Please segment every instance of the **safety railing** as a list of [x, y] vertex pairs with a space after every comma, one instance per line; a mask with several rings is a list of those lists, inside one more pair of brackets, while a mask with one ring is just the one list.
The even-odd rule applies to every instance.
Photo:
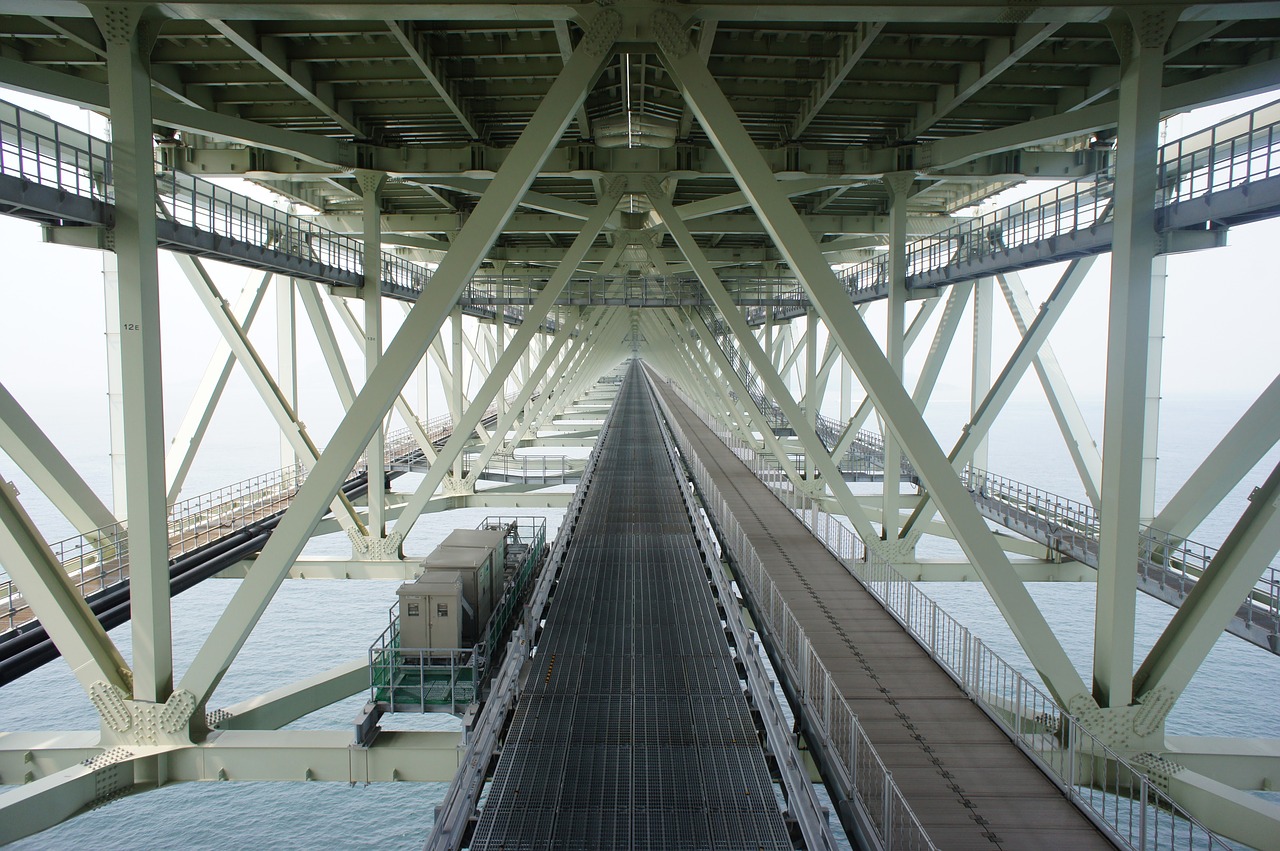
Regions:
[[1268, 178], [1280, 176], [1280, 103], [1273, 103], [1243, 115], [1227, 119], [1214, 126], [1183, 137], [1162, 147], [1159, 168], [1159, 184], [1162, 203], [1173, 205]]
[[[668, 415], [667, 423], [709, 513], [714, 517], [724, 543], [734, 555], [739, 582], [745, 585], [753, 603], [757, 623], [766, 629], [803, 703], [808, 721], [818, 726], [850, 797], [857, 802], [861, 810], [860, 823], [873, 832], [882, 849], [936, 849], [936, 845], [930, 839], [825, 666], [808, 641], [807, 636], [702, 461], [697, 456], [675, 418]], [[849, 558], [857, 553], [850, 549]]]
[[[647, 306], [687, 306], [712, 304], [704, 288], [696, 276], [577, 275], [570, 280], [557, 300], [559, 304], [578, 305], [601, 304], [625, 304]], [[460, 300], [462, 305], [529, 305], [537, 298], [549, 279], [546, 275], [477, 274], [469, 281]], [[737, 304], [743, 305], [802, 306], [809, 304], [808, 296], [798, 281], [792, 276], [726, 276], [720, 280]]]
[[[157, 201], [171, 223], [235, 241], [249, 247], [276, 252], [320, 264], [356, 283], [363, 274], [363, 241], [322, 227], [307, 217], [289, 213], [193, 175], [158, 167], [156, 178]], [[110, 143], [28, 110], [0, 100], [0, 173], [79, 197], [107, 203], [114, 202]], [[431, 269], [393, 253], [381, 252], [381, 277], [384, 287], [417, 296], [431, 277]]]
[[[285, 508], [306, 477], [306, 469], [299, 464], [250, 478], [173, 504], [169, 509], [167, 526], [170, 558], [175, 558], [277, 513]], [[128, 530], [122, 522], [51, 543], [50, 548], [82, 596], [86, 598], [126, 580], [129, 575]], [[11, 580], [0, 581], [0, 631], [10, 630], [31, 619], [29, 607]]]
[[361, 241], [323, 228], [308, 219], [260, 202], [215, 183], [182, 172], [166, 171], [156, 175], [157, 197], [173, 223], [263, 249], [268, 249], [315, 261], [355, 277], [363, 275], [363, 247]]
[[[972, 218], [908, 245], [905, 275], [909, 278], [956, 264], [1093, 228], [1107, 219], [1114, 198], [1114, 174], [1101, 174], [1062, 184], [1030, 198]], [[1152, 201], [1159, 209], [1280, 175], [1280, 105], [1274, 103], [1163, 145], [1158, 155], [1158, 194]], [[839, 276], [854, 301], [888, 292], [888, 257], [882, 253], [850, 268]]]
[[[851, 529], [806, 494], [777, 484], [785, 480], [774, 462], [756, 454], [750, 446], [704, 412], [677, 387], [671, 385], [689, 408], [742, 460], [909, 633], [950, 676], [1059, 784], [1065, 794], [1129, 850], [1226, 851], [1230, 846], [1188, 814], [1145, 773], [1104, 744], [1036, 684], [1000, 657], [888, 562], [870, 552]], [[800, 651], [799, 624], [782, 631], [789, 659]]]
[[963, 261], [1006, 252], [1010, 249], [1091, 228], [1105, 220], [1112, 206], [1113, 181], [1106, 176], [1086, 178], [1057, 186], [1030, 198], [969, 220], [914, 243], [908, 248], [906, 270], [908, 277], [939, 269]]
[[[1055, 551], [1096, 568], [1098, 563], [1100, 520], [1093, 506], [984, 470], [966, 467], [960, 476], [984, 514], [1004, 525], [1039, 541]], [[1203, 575], [1218, 552], [1217, 548], [1190, 540], [1178, 538], [1144, 524], [1139, 531], [1138, 579], [1172, 591], [1184, 598]], [[1265, 568], [1260, 579], [1241, 606], [1239, 616], [1247, 622], [1267, 623], [1270, 628], [1280, 617], [1280, 569], [1272, 565]]]
[[[307, 476], [307, 468], [298, 464], [253, 477], [174, 503], [169, 510], [168, 530], [171, 560], [285, 510]], [[85, 598], [125, 581], [130, 576], [126, 525], [118, 523], [50, 544], [51, 548], [81, 594]], [[0, 583], [0, 634], [33, 620], [31, 609], [12, 580], [2, 579]], [[388, 467], [401, 462], [421, 450], [410, 430], [402, 429], [388, 434], [386, 452]], [[452, 420], [445, 416], [435, 418], [423, 426], [433, 444], [447, 439], [453, 428]], [[356, 476], [367, 471], [367, 458], [362, 455], [351, 475]], [[491, 406], [486, 416], [496, 414], [496, 406]]]
[[397, 606], [393, 605], [388, 611], [389, 624], [369, 651], [370, 688], [371, 700], [387, 704], [389, 711], [445, 711], [456, 715], [478, 698], [485, 674], [485, 660], [480, 648], [409, 648], [401, 646]]
[[[961, 476], [983, 514], [1009, 528], [1032, 537], [1061, 554], [1096, 568], [1098, 563], [1099, 521], [1094, 507], [994, 473], [966, 468]], [[1146, 589], [1172, 590], [1178, 598], [1185, 597], [1216, 555], [1216, 548], [1190, 540], [1179, 539], [1145, 525], [1140, 528], [1140, 550], [1136, 568], [1140, 585]], [[1239, 609], [1238, 616], [1246, 626], [1256, 625], [1273, 635], [1280, 624], [1280, 568], [1269, 565]], [[836, 465], [845, 474], [872, 476], [884, 470], [885, 451], [883, 435], [860, 429]], [[788, 422], [780, 407], [767, 396], [750, 366], [726, 333], [716, 338], [730, 363], [749, 390], [750, 397], [772, 428], [786, 427]], [[815, 422], [815, 432], [828, 451], [834, 450], [844, 433], [841, 422], [819, 415]], [[899, 459], [904, 481], [920, 481], [908, 458]], [[805, 468], [808, 458], [801, 454], [792, 458], [798, 468]]]
[[446, 711], [455, 714], [481, 698], [489, 673], [494, 670], [506, 645], [505, 638], [546, 552], [546, 519], [534, 516], [488, 516], [479, 524], [478, 529], [504, 531], [505, 563], [495, 568], [501, 570], [514, 562], [512, 574], [487, 624], [482, 625], [481, 641], [471, 648], [419, 648], [402, 646], [398, 605], [393, 603], [388, 612], [388, 625], [369, 649], [370, 692], [372, 701], [385, 703], [389, 711]]
[[111, 202], [113, 198], [110, 176], [111, 143], [0, 100], [0, 174], [96, 201]]
[[497, 515], [486, 517], [477, 528], [506, 530], [505, 549], [508, 565], [514, 560], [518, 562], [505, 586], [503, 595], [495, 607], [486, 631], [485, 645], [488, 649], [490, 662], [494, 662], [507, 643], [502, 640], [511, 624], [512, 618], [524, 600], [532, 579], [546, 553], [547, 527], [545, 518], [533, 516], [512, 516]]
[[487, 477], [505, 481], [537, 482], [541, 484], [566, 484], [573, 473], [573, 464], [567, 456], [559, 455], [496, 453], [488, 459], [481, 469], [475, 467], [480, 452], [464, 454], [463, 471], [465, 476]]
[[[385, 453], [385, 463], [389, 466], [422, 456], [422, 450], [414, 431], [408, 427], [386, 433], [384, 441]], [[452, 432], [453, 426], [452, 416], [442, 415], [421, 424], [422, 430], [430, 444], [437, 445], [446, 440]], [[357, 466], [367, 468], [367, 459], [363, 457]]]

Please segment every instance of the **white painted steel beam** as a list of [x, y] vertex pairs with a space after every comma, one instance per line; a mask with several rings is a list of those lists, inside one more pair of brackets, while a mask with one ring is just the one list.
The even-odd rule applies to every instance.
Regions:
[[[741, 378], [719, 346], [702, 316], [695, 312], [689, 312], [689, 320], [703, 347], [711, 357], [720, 371], [723, 381], [727, 381], [738, 396], [738, 405], [750, 420], [754, 430], [758, 432], [767, 451], [771, 453], [790, 481], [797, 488], [806, 487], [800, 473], [792, 462], [786, 449], [778, 439], [770, 425], [756, 406]], [[753, 437], [751, 444], [758, 443]]]
[[1062, 26], [1061, 22], [1019, 23], [1010, 39], [989, 38], [984, 40], [984, 58], [980, 61], [963, 63], [955, 83], [939, 86], [933, 102], [919, 105], [916, 116], [902, 136], [906, 139], [914, 139], [952, 113], [1056, 32]]
[[96, 802], [106, 802], [101, 790], [108, 788], [117, 794], [132, 789], [138, 762], [150, 758], [154, 749], [148, 748], [146, 754], [135, 751], [123, 760], [109, 760], [78, 764], [20, 786], [8, 787], [0, 796], [0, 844], [6, 844], [42, 831], [69, 819]]
[[449, 78], [441, 62], [431, 56], [427, 34], [416, 30], [413, 23], [386, 19], [385, 23], [389, 32], [419, 71], [436, 92], [449, 110], [473, 139], [481, 136], [475, 119], [460, 93], [457, 83]]
[[[557, 19], [552, 22], [559, 52], [562, 60], [567, 62], [572, 55], [574, 48], [568, 26], [568, 19]], [[584, 140], [592, 137], [591, 124], [585, 105], [580, 105], [575, 112], [574, 118], [580, 135]]]
[[217, 730], [276, 730], [303, 717], [368, 688], [370, 672], [368, 658], [363, 656], [321, 673], [223, 708], [215, 713], [219, 718]]
[[[906, 287], [907, 255], [907, 240], [906, 225], [909, 199], [913, 193], [914, 172], [896, 172], [884, 176], [882, 182], [889, 197], [890, 211], [886, 311], [885, 358], [903, 386], [905, 356], [904, 341], [906, 327], [905, 310], [908, 293]], [[903, 453], [894, 429], [883, 429], [882, 538], [888, 542], [899, 537], [899, 512], [903, 503], [901, 491]]]
[[156, 227], [156, 188], [152, 138], [153, 123], [149, 59], [160, 21], [144, 16], [146, 9], [120, 4], [94, 8], [95, 17], [106, 41], [109, 97], [112, 115], [112, 156], [115, 209], [115, 250], [118, 273], [118, 315], [120, 339], [122, 394], [133, 645], [134, 699], [164, 703], [172, 691], [173, 677], [166, 486], [163, 464], [165, 452]]
[[[687, 377], [685, 387], [701, 399], [705, 410], [718, 412], [719, 419], [728, 421], [729, 425], [741, 440], [758, 451], [761, 444], [750, 424], [753, 418], [744, 401], [750, 399], [736, 373], [729, 366], [719, 346], [715, 346], [709, 331], [696, 313], [667, 309], [659, 312], [665, 324], [654, 320], [649, 323], [651, 327], [657, 327], [671, 339], [679, 360], [674, 366]], [[651, 345], [649, 350], [655, 354], [665, 351], [663, 347]], [[773, 434], [767, 427], [760, 431], [761, 436]], [[784, 456], [780, 459], [790, 469], [789, 459]], [[757, 408], [755, 419], [764, 425]], [[730, 394], [731, 386], [737, 394], [736, 401]], [[642, 321], [648, 316], [649, 312], [641, 312]], [[692, 327], [695, 340], [689, 338]], [[700, 341], [703, 345], [694, 345], [694, 341]]]
[[429, 290], [405, 319], [379, 365], [368, 381], [259, 557], [257, 567], [242, 584], [183, 678], [183, 685], [203, 704], [214, 690], [261, 615], [328, 504], [408, 378], [525, 191], [601, 71], [622, 21], [616, 12], [606, 9], [598, 14], [582, 42], [533, 115], [487, 192], [480, 200], [431, 279]]
[[[841, 508], [860, 535], [875, 535], [870, 521], [849, 490], [837, 466], [809, 423], [780, 375], [769, 361], [768, 355], [759, 345], [713, 269], [705, 260], [692, 234], [675, 213], [660, 187], [651, 183], [648, 195], [653, 208], [665, 222], [677, 244], [690, 262], [703, 286], [716, 304], [722, 319], [734, 333], [738, 345], [788, 420], [804, 448], [809, 463], [814, 464]], [[704, 127], [706, 123], [698, 103], [691, 98], [691, 105]], [[749, 396], [742, 403], [748, 404]]]
[[108, 413], [108, 426], [110, 446], [110, 464], [113, 514], [118, 517], [126, 517], [128, 513], [127, 498], [127, 477], [125, 460], [123, 378], [121, 335], [119, 277], [117, 258], [115, 252], [101, 251], [103, 282]]
[[1239, 790], [1265, 790], [1280, 787], [1280, 740], [1273, 738], [1246, 738], [1203, 736], [1166, 736], [1164, 749], [1160, 755], [1205, 776]]
[[569, 369], [558, 383], [539, 398], [538, 403], [543, 406], [540, 414], [536, 414], [533, 420], [534, 433], [546, 426], [554, 427], [555, 418], [581, 399], [604, 373], [617, 362], [609, 352], [609, 347], [620, 343], [630, 326], [626, 313], [617, 310], [597, 310], [590, 318], [592, 325], [578, 336], [583, 338], [577, 343]]
[[[336, 340], [328, 313], [316, 287], [303, 284], [297, 288], [297, 294], [307, 315], [328, 371], [333, 381], [338, 398], [343, 410], [349, 410], [354, 402], [356, 391], [345, 360]], [[335, 305], [343, 304], [340, 296], [331, 296]], [[363, 338], [362, 328], [360, 334], [356, 336], [357, 341]]]
[[1156, 251], [1155, 211], [1151, 199], [1156, 197], [1159, 105], [1164, 45], [1177, 16], [1165, 14], [1161, 17], [1114, 21], [1122, 65], [1116, 169], [1114, 226], [1108, 323], [1102, 478], [1099, 508], [1100, 522], [1094, 656], [1094, 697], [1102, 707], [1121, 707], [1131, 703], [1137, 590], [1135, 572], [1138, 556], [1148, 371], [1148, 336], [1152, 318], [1152, 264]]
[[0, 448], [32, 481], [79, 533], [88, 534], [99, 528], [114, 525], [116, 518], [7, 389], [0, 384]]
[[[972, 421], [983, 401], [991, 390], [992, 378], [992, 353], [994, 282], [992, 278], [982, 278], [974, 283], [973, 333], [970, 405], [970, 421]], [[972, 463], [983, 470], [989, 469], [988, 441], [985, 436], [975, 441], [972, 453]]]
[[[797, 274], [877, 408], [882, 411], [929, 490], [934, 493], [943, 514], [972, 563], [978, 567], [987, 588], [1034, 665], [1058, 700], [1072, 710], [1093, 704], [1089, 692], [1026, 589], [1009, 564], [911, 400], [835, 276], [706, 67], [699, 62], [686, 41], [668, 28], [659, 28], [665, 35], [659, 45], [661, 59], [763, 222], [792, 270]], [[745, 343], [753, 339], [747, 332], [739, 334]], [[658, 11], [655, 18], [671, 13]]]
[[[410, 405], [402, 392], [398, 394], [393, 404], [394, 409], [401, 416], [417, 445], [429, 462], [435, 462], [436, 450], [422, 425], [427, 421], [425, 417], [419, 417]], [[365, 334], [362, 326], [345, 300], [336, 295], [331, 297], [331, 302], [343, 323], [356, 341], [364, 340]], [[384, 504], [387, 497], [384, 493]]]
[[[1034, 347], [1033, 363], [1047, 400], [1089, 502], [1096, 508], [1100, 505], [1100, 485], [1102, 474], [1102, 456], [1051, 345], [1046, 339]], [[1011, 272], [996, 277], [1019, 332], [1026, 338], [1037, 315], [1019, 274]], [[1073, 261], [1059, 281], [1060, 288], [1067, 275], [1079, 275], [1082, 280], [1097, 258], [1091, 257]], [[1081, 281], [1069, 285], [1073, 293]]]
[[355, 120], [349, 106], [336, 101], [333, 83], [315, 80], [307, 62], [288, 56], [282, 39], [272, 36], [259, 36], [255, 23], [248, 21], [223, 20], [215, 15], [205, 19], [218, 32], [241, 49], [255, 62], [287, 86], [303, 101], [310, 104], [321, 114], [358, 139], [365, 139], [367, 135]]
[[1147, 346], [1147, 379], [1145, 383], [1143, 422], [1144, 426], [1139, 523], [1148, 526], [1156, 514], [1156, 498], [1159, 425], [1163, 356], [1168, 257], [1162, 253], [1152, 257], [1150, 321]]
[[[366, 381], [372, 376], [382, 355], [383, 344], [382, 325], [382, 270], [381, 197], [386, 178], [386, 173], [361, 169], [356, 171], [356, 179], [361, 191], [363, 234], [363, 285], [361, 295], [364, 311], [362, 344]], [[366, 450], [368, 517], [366, 533], [370, 543], [384, 538], [386, 529], [385, 506], [385, 418], [376, 429]]]
[[[529, 381], [517, 393], [514, 406], [499, 416], [496, 433], [505, 434], [511, 430], [517, 415], [541, 385], [541, 381]], [[570, 341], [572, 332], [576, 325], [566, 322], [556, 335], [551, 347], [541, 357], [534, 374], [547, 375], [563, 347]], [[501, 440], [493, 440], [486, 444], [474, 461], [472, 470], [468, 477], [466, 490], [471, 490], [478, 479], [481, 471], [501, 446]], [[402, 518], [406, 518], [416, 505], [416, 493], [415, 498]], [[586, 338], [581, 338], [584, 345], [590, 345]], [[494, 375], [506, 375], [495, 371]]]
[[841, 35], [836, 56], [826, 62], [808, 95], [804, 99], [799, 112], [790, 127], [789, 135], [791, 139], [799, 138], [809, 125], [844, 82], [848, 75], [862, 58], [885, 26], [885, 21], [862, 21], [855, 30]]
[[1274, 425], [1280, 421], [1280, 376], [1276, 377], [1224, 436], [1151, 523], [1154, 528], [1167, 533], [1177, 542], [1188, 538], [1209, 514], [1280, 439], [1280, 433]]
[[[846, 417], [843, 408], [851, 403], [852, 380], [854, 372], [842, 355], [842, 417], [846, 423], [844, 432], [832, 453], [832, 458], [841, 459], [853, 444], [860, 430], [873, 409], [870, 395], [864, 395], [856, 411]], [[909, 353], [916, 344], [933, 312], [941, 301], [939, 296], [922, 301], [904, 336], [904, 350]], [[941, 349], [931, 349], [916, 389], [918, 395], [926, 384], [924, 380], [932, 369], [931, 365], [936, 361], [937, 368], [941, 369], [941, 362], [945, 355], [945, 347]], [[867, 306], [860, 304], [857, 308], [860, 317], [864, 314]], [[919, 399], [913, 397], [913, 403], [923, 406]], [[955, 320], [957, 328], [959, 319], [958, 311]], [[948, 300], [957, 298], [953, 293]], [[939, 340], [935, 334], [935, 347]], [[838, 341], [834, 333], [831, 338]]]
[[[292, 279], [286, 276], [276, 276], [275, 284], [276, 294], [276, 322], [277, 382], [284, 398], [297, 416], [298, 410], [297, 331], [295, 285]], [[298, 456], [286, 436], [282, 432], [280, 442], [281, 468], [294, 467], [299, 461]]]
[[382, 731], [369, 748], [354, 747], [350, 730], [288, 730], [246, 731], [236, 730], [212, 733], [206, 744], [177, 751], [169, 758], [175, 781], [279, 781], [360, 783], [385, 782], [448, 782], [453, 778], [464, 752], [461, 731]]
[[[995, 421], [1031, 364], [1052, 356], [1052, 351], [1046, 352], [1047, 338], [1093, 265], [1094, 257], [1072, 260], [1029, 326], [1023, 311], [1029, 301], [1019, 280], [1001, 282], [1012, 312], [1023, 335], [998, 377], [977, 405], [970, 421], [948, 457], [954, 467], [959, 470], [972, 461], [974, 448], [987, 437]], [[1041, 372], [1047, 395], [1056, 400], [1055, 410], [1063, 410], [1069, 405], [1078, 412], [1068, 389], [1064, 388], [1065, 400], [1050, 389], [1063, 387], [1065, 379], [1060, 383], [1061, 373], [1054, 358]], [[903, 528], [909, 530], [931, 511], [933, 501], [926, 495]], [[1068, 441], [1080, 446], [1080, 441]], [[987, 467], [974, 463], [982, 469]]]
[[[930, 399], [952, 343], [959, 328], [963, 313], [973, 289], [972, 281], [952, 286], [927, 356], [912, 392], [912, 400], [919, 410], [924, 411]], [[914, 341], [911, 331], [919, 332], [914, 321], [905, 334], [904, 349], [909, 352]], [[921, 313], [925, 313], [922, 305]]]
[[1134, 676], [1133, 691], [1136, 700], [1157, 699], [1163, 701], [1174, 699], [1182, 693], [1232, 619], [1280, 550], [1280, 466], [1276, 466], [1263, 485], [1251, 492], [1249, 503], [1238, 521], [1161, 634]]
[[[497, 360], [461, 422], [440, 453], [447, 463], [452, 450], [459, 458], [463, 444], [455, 439], [460, 429], [468, 429], [467, 420], [472, 410], [484, 410], [496, 395], [502, 392], [507, 380], [544, 320], [550, 315], [559, 296], [580, 264], [584, 255], [613, 213], [625, 187], [623, 181], [613, 181], [608, 186], [600, 203], [566, 252], [564, 259], [527, 311], [510, 344]], [[501, 445], [501, 440], [511, 428], [515, 416], [527, 403], [537, 387], [536, 382], [526, 382], [509, 412], [500, 411], [496, 433], [500, 439], [488, 441], [477, 462], [477, 470], [482, 468]], [[572, 332], [574, 325], [565, 322], [557, 333], [551, 347], [545, 351], [533, 372], [534, 376], [545, 376]], [[422, 500], [424, 490], [427, 499], [441, 482], [429, 472], [418, 489], [411, 506]], [[397, 533], [405, 521], [413, 522], [411, 507], [397, 524]]]
[[117, 688], [127, 695], [132, 691], [132, 675], [126, 662], [88, 607], [81, 593], [46, 543], [20, 502], [12, 484], [0, 477], [0, 562], [86, 692], [97, 683]]
[[1266, 799], [1231, 787], [1193, 771], [1184, 769], [1171, 772], [1160, 780], [1166, 780], [1169, 795], [1193, 817], [1206, 827], [1220, 835], [1259, 849], [1274, 847], [1280, 820], [1280, 806]]
[[[214, 281], [199, 259], [183, 254], [175, 254], [174, 258], [248, 378], [262, 400], [281, 432], [305, 464], [310, 465], [319, 457], [320, 451], [297, 416], [244, 330], [235, 319], [228, 304], [221, 296]], [[360, 530], [363, 526], [345, 495], [337, 494], [332, 504], [333, 512], [344, 528]]]

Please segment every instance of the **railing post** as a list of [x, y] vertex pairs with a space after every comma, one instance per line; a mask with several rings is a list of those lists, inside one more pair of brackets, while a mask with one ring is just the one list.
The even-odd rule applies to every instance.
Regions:
[[884, 851], [892, 851], [893, 843], [892, 818], [892, 774], [886, 767], [883, 774], [883, 810], [882, 814], [883, 846]]
[[1147, 846], [1148, 796], [1149, 782], [1145, 776], [1142, 776], [1140, 787], [1139, 814], [1139, 835], [1138, 848], [1144, 850]]

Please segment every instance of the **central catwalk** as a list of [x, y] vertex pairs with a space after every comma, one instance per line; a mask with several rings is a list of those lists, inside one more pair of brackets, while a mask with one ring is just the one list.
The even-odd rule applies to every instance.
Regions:
[[680, 490], [681, 484], [664, 445], [650, 390], [633, 364], [619, 395], [575, 529], [524, 693], [518, 704], [470, 846], [474, 849], [780, 849], [794, 848], [780, 812], [784, 802], [774, 785], [712, 593]]

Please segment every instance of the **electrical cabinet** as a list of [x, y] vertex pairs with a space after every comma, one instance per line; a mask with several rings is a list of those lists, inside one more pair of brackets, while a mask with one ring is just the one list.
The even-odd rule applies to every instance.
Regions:
[[501, 599], [505, 588], [506, 578], [505, 563], [506, 529], [496, 529], [456, 530], [450, 533], [441, 544], [442, 547], [464, 547], [494, 552], [494, 557], [490, 574], [492, 607], [496, 608]]
[[464, 642], [463, 575], [457, 571], [436, 570], [428, 573], [416, 581], [403, 584], [398, 590], [400, 617], [400, 647], [406, 651], [430, 648], [461, 648], [467, 646]]
[[[493, 591], [493, 574], [495, 570], [494, 551], [467, 547], [457, 547], [441, 545], [422, 561], [423, 573], [419, 581], [426, 581], [435, 573], [457, 574], [461, 577], [463, 612], [461, 636], [463, 644], [455, 645], [469, 647], [480, 641], [494, 606]], [[498, 564], [497, 571], [503, 569]]]

